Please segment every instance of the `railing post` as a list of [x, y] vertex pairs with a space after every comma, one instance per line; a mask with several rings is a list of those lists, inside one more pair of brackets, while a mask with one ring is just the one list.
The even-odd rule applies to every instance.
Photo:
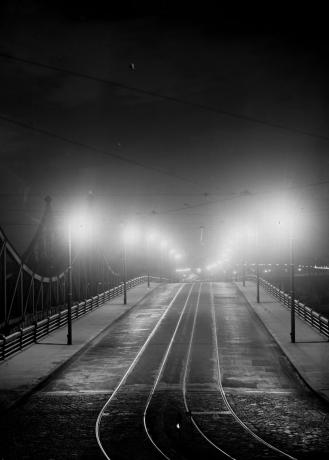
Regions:
[[23, 347], [22, 348], [23, 342], [23, 328], [18, 329], [20, 330], [20, 334], [19, 345], [21, 351]]
[[35, 320], [34, 323], [34, 343], [37, 343], [37, 320]]
[[6, 340], [6, 336], [1, 334], [0, 337], [0, 338], [2, 341], [2, 360], [6, 359], [5, 358], [5, 350]]
[[7, 302], [7, 244], [5, 240], [4, 246], [3, 265], [3, 280], [2, 278], [3, 286], [3, 294], [4, 312], [5, 321], [7, 324], [8, 319]]

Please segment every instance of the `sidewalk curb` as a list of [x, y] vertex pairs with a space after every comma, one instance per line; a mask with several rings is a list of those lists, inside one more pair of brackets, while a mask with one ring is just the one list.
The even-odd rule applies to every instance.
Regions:
[[[141, 303], [149, 293], [159, 288], [166, 283], [160, 284], [162, 285], [157, 285], [152, 288], [141, 298], [134, 304], [117, 316], [111, 323], [106, 325], [103, 329], [99, 331], [86, 342], [74, 353], [68, 358], [62, 362], [55, 366], [53, 370], [45, 376], [41, 378], [38, 382], [19, 396], [16, 400], [11, 403], [6, 407], [2, 408], [3, 413], [7, 413], [12, 410], [24, 404], [31, 396], [31, 395], [45, 387], [49, 381], [61, 372], [68, 366], [74, 362], [94, 341], [98, 340], [101, 335], [107, 332], [110, 327], [129, 313], [130, 311]], [[99, 307], [100, 309], [106, 305], [104, 304]]]
[[286, 352], [283, 345], [282, 346], [275, 334], [265, 323], [252, 304], [248, 299], [243, 291], [237, 283], [233, 281], [233, 283], [241, 294], [242, 294], [248, 304], [257, 316], [265, 328], [277, 344], [281, 350], [284, 355], [287, 359], [294, 370], [299, 377], [311, 391], [311, 392], [323, 402], [329, 405], [329, 398], [317, 390], [313, 388], [312, 384], [309, 381], [299, 370]]

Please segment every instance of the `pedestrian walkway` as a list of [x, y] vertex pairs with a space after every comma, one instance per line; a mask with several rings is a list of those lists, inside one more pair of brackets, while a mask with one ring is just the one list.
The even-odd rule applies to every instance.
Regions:
[[256, 300], [256, 283], [247, 280], [245, 288], [240, 281], [235, 283], [268, 330], [274, 338], [298, 373], [305, 382], [310, 387], [320, 396], [329, 402], [329, 341], [322, 335], [302, 320], [296, 315], [295, 321], [296, 325], [296, 339], [295, 343], [291, 343], [290, 332], [290, 311], [262, 288], [260, 288], [260, 304]]
[[73, 336], [73, 345], [67, 345], [67, 327], [63, 327], [44, 337], [37, 343], [0, 363], [0, 410], [10, 407], [23, 397], [28, 394], [62, 366], [84, 349], [87, 345], [110, 325], [133, 307], [159, 284], [152, 282], [149, 289], [146, 284], [134, 287], [127, 292], [127, 305], [123, 305], [123, 296], [118, 296], [98, 308], [76, 320], [72, 322]]

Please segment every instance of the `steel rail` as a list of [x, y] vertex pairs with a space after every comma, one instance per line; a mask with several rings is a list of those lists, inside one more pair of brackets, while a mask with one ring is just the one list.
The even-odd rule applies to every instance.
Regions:
[[157, 450], [165, 459], [170, 460], [170, 459], [160, 448], [156, 443], [151, 436], [147, 427], [146, 418], [148, 409], [156, 388], [161, 377], [170, 352], [175, 338], [183, 316], [185, 312], [187, 306], [195, 283], [192, 283], [190, 290], [188, 294], [183, 308], [171, 339], [167, 348], [167, 350], [161, 362], [157, 377], [154, 383], [146, 403], [143, 415], [143, 420], [145, 431], [149, 439], [153, 445]]
[[227, 399], [222, 383], [221, 370], [219, 356], [219, 349], [217, 335], [217, 326], [215, 312], [213, 297], [213, 283], [210, 284], [211, 292], [211, 301], [213, 324], [213, 328], [215, 343], [216, 356], [218, 373], [217, 376], [217, 382], [219, 390], [225, 405], [232, 415], [237, 422], [252, 436], [259, 442], [263, 444], [270, 449], [292, 460], [297, 460], [296, 458], [272, 445], [260, 437], [249, 428], [239, 417], [234, 411]]
[[235, 458], [231, 456], [223, 450], [212, 441], [207, 436], [198, 425], [196, 421], [193, 416], [191, 409], [188, 405], [186, 395], [186, 383], [190, 360], [191, 358], [191, 353], [194, 336], [197, 316], [199, 308], [199, 303], [201, 291], [202, 283], [200, 283], [200, 289], [199, 289], [197, 305], [194, 315], [192, 330], [190, 338], [187, 356], [185, 364], [185, 367], [183, 379], [183, 397], [185, 408], [187, 413], [191, 414], [190, 417], [191, 422], [204, 439], [217, 450], [219, 451], [227, 457], [233, 460], [235, 460]]
[[95, 426], [95, 433], [97, 442], [100, 449], [103, 454], [107, 460], [111, 460], [110, 456], [108, 455], [103, 446], [100, 437], [100, 426], [103, 415], [105, 411], [109, 405], [116, 395], [120, 388], [124, 383], [129, 375], [132, 371], [143, 353], [151, 339], [154, 335], [174, 303], [176, 299], [182, 290], [184, 285], [182, 284], [178, 290], [174, 297], [167, 307], [157, 323], [148, 337], [138, 352], [136, 356], [123, 376], [113, 392], [102, 408], [98, 415]]

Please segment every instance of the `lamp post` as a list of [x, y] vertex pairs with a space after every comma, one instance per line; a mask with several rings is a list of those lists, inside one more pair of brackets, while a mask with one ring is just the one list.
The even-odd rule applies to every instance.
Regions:
[[290, 334], [292, 343], [295, 343], [295, 265], [294, 248], [295, 244], [292, 225], [292, 222], [290, 221], [289, 235], [290, 245], [290, 285], [291, 307], [291, 330]]
[[164, 267], [164, 252], [167, 247], [168, 243], [166, 240], [162, 240], [161, 242], [160, 249], [160, 283], [162, 282]]
[[127, 276], [126, 263], [126, 239], [124, 236], [123, 241], [123, 293], [124, 298], [123, 300], [125, 306], [127, 303], [127, 289], [126, 280]]
[[290, 314], [290, 334], [291, 342], [295, 344], [295, 246], [294, 224], [296, 219], [292, 214], [292, 209], [288, 209], [287, 213], [287, 217], [283, 221], [287, 228], [289, 244], [289, 248], [290, 256], [289, 254], [290, 264]]
[[256, 271], [257, 269], [256, 273], [257, 277], [257, 303], [260, 303], [260, 285], [259, 268], [259, 262], [257, 259], [257, 266]]
[[151, 233], [147, 236], [146, 240], [147, 254], [147, 286], [149, 289], [150, 285], [150, 280], [151, 262], [151, 253], [150, 248], [151, 244], [155, 239], [157, 234]]
[[147, 244], [147, 264], [148, 268], [147, 273], [147, 287], [150, 288], [150, 254], [149, 241]]
[[256, 227], [256, 259], [257, 257], [256, 264], [256, 277], [257, 279], [256, 284], [257, 288], [256, 293], [256, 297], [257, 303], [260, 303], [260, 286], [259, 261], [260, 256], [259, 239], [259, 235], [260, 231], [259, 228], [259, 224], [257, 229]]
[[246, 281], [246, 250], [247, 232], [245, 228], [240, 237], [240, 244], [242, 244], [242, 281], [243, 287], [245, 287]]
[[133, 226], [124, 226], [123, 229], [122, 240], [122, 244], [123, 278], [123, 284], [124, 304], [128, 303], [127, 302], [127, 245], [131, 246], [131, 244], [136, 242], [136, 241], [139, 236], [139, 229]]
[[72, 232], [71, 223], [69, 223], [68, 230], [68, 266], [68, 286], [67, 293], [68, 315], [68, 322], [67, 339], [67, 343], [68, 345], [72, 345]]
[[173, 278], [173, 272], [175, 264], [174, 263], [175, 260], [177, 255], [178, 255], [174, 249], [170, 249], [169, 254], [169, 282], [172, 282]]

